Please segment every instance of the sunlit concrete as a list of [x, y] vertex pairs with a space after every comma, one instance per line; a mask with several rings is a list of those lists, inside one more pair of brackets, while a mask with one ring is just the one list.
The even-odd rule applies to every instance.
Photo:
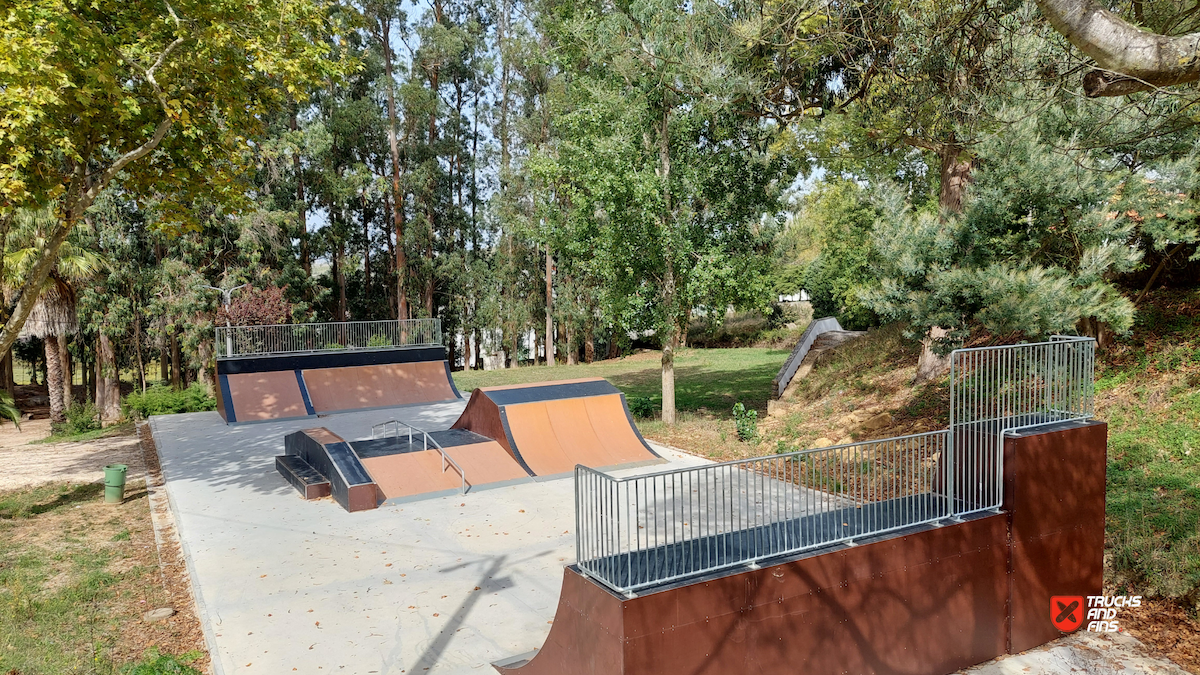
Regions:
[[[321, 425], [351, 441], [370, 436], [370, 426], [393, 417], [428, 430], [447, 429], [463, 409], [461, 402], [331, 415], [322, 419], [226, 426], [215, 412], [154, 417], [151, 424], [216, 673], [491, 673], [490, 662], [541, 647], [557, 607], [563, 567], [574, 561], [574, 500], [572, 478], [509, 486], [349, 514], [330, 499], [306, 503], [275, 471], [273, 457], [282, 452], [286, 432]], [[619, 472], [626, 474], [704, 463], [697, 458], [656, 447], [671, 463]]]

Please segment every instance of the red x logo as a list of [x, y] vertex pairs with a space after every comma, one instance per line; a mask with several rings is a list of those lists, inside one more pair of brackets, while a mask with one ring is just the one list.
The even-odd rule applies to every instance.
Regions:
[[1085, 611], [1084, 606], [1084, 598], [1080, 596], [1053, 596], [1050, 601], [1050, 618], [1055, 627], [1062, 632], [1070, 632], [1079, 628], [1083, 623]]

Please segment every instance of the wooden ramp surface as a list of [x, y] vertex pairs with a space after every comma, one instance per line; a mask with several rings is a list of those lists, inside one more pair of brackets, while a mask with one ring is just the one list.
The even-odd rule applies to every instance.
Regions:
[[257, 421], [307, 416], [307, 412], [303, 396], [295, 372], [287, 371], [262, 372], [226, 375], [232, 406], [236, 413], [236, 421]]
[[[363, 464], [382, 493], [384, 499], [394, 499], [441, 491], [461, 489], [460, 473], [452, 466], [444, 466], [441, 454], [435, 449], [430, 449], [361, 459]], [[461, 467], [466, 477], [468, 488], [500, 482], [528, 479], [528, 475], [495, 440], [444, 448], [446, 453]]]
[[451, 383], [445, 361], [415, 362], [301, 370], [314, 411], [319, 414], [348, 410], [387, 407], [443, 401], [459, 398]]
[[476, 389], [467, 407], [452, 427], [467, 429], [494, 439], [534, 476], [549, 476], [571, 472], [577, 464], [595, 468], [662, 461], [645, 443], [634, 425], [621, 392], [602, 378], [585, 379]]

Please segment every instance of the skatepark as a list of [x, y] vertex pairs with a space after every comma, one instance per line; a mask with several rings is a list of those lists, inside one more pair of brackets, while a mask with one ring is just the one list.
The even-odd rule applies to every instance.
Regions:
[[[541, 673], [731, 672], [752, 663], [757, 673], [807, 665], [809, 672], [949, 672], [1052, 640], [1042, 594], [1098, 594], [1102, 556], [1104, 425], [1091, 420], [1092, 342], [1065, 340], [1004, 350], [956, 352], [951, 425], [946, 431], [718, 464], [645, 442], [635, 428], [619, 391], [601, 379], [479, 389], [465, 402], [429, 345], [398, 345], [367, 367], [420, 363], [376, 378], [422, 377], [423, 394], [358, 375], [310, 376], [314, 363], [276, 354], [274, 375], [231, 385], [221, 413], [152, 417], [151, 424], [216, 672]], [[240, 411], [272, 408], [271, 378], [300, 390], [301, 406], [246, 423]], [[338, 412], [307, 414], [323, 395]]]

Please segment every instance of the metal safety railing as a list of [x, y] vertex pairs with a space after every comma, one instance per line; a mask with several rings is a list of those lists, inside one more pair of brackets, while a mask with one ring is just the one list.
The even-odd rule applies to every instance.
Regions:
[[217, 358], [227, 358], [302, 353], [334, 352], [348, 350], [375, 349], [442, 344], [441, 319], [426, 318], [422, 319], [269, 325], [261, 326], [232, 326], [216, 328], [215, 345]]
[[951, 425], [946, 430], [619, 478], [581, 465], [575, 469], [576, 543], [578, 568], [619, 592], [629, 593], [696, 575], [739, 566], [755, 566], [763, 560], [999, 508], [1003, 501], [1003, 435], [1018, 429], [1091, 417], [1094, 392], [1094, 340], [1077, 338], [1058, 338], [1046, 343], [957, 350], [952, 354], [950, 383]]
[[1056, 336], [1048, 342], [955, 350], [951, 355], [949, 436], [951, 445], [946, 461], [948, 497], [957, 500], [956, 509], [963, 513], [1000, 507], [1002, 502], [1003, 438], [1011, 432], [1061, 422], [1090, 419], [1094, 414], [1095, 341], [1090, 338]]
[[408, 443], [412, 449], [414, 435], [419, 436], [423, 442], [423, 450], [428, 451], [431, 447], [439, 453], [442, 459], [442, 470], [444, 474], [451, 465], [460, 476], [460, 490], [464, 495], [467, 491], [468, 485], [464, 471], [453, 458], [448, 455], [443, 447], [424, 430], [404, 422], [395, 419], [391, 419], [371, 427], [372, 439], [384, 438], [388, 436], [380, 436], [378, 430], [391, 427], [394, 431], [390, 436], [399, 439], [402, 433], [402, 427], [407, 429]]

